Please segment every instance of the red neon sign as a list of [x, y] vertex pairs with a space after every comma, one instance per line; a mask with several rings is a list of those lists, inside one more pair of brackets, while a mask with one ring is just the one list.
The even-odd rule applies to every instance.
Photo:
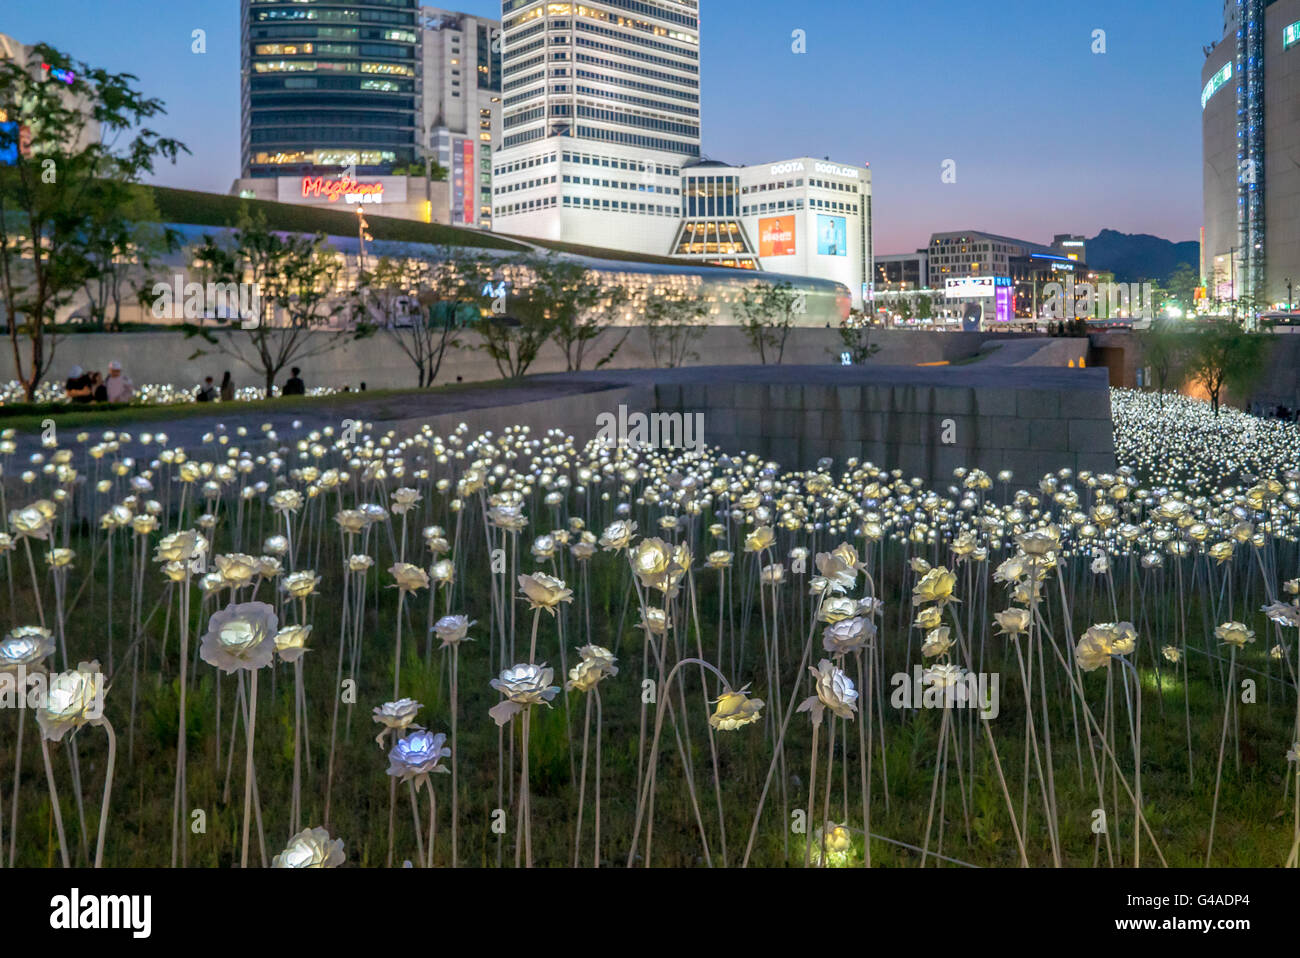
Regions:
[[332, 203], [337, 201], [340, 196], [345, 196], [348, 202], [381, 202], [384, 189], [382, 182], [362, 183], [349, 178], [335, 179], [326, 179], [322, 177], [303, 177], [302, 182], [302, 194], [304, 198], [323, 197]]

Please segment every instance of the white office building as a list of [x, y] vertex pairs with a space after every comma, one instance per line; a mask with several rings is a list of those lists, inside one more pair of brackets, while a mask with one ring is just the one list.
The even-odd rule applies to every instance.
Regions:
[[681, 211], [680, 167], [700, 155], [698, 4], [692, 0], [593, 0], [584, 4], [530, 0], [506, 0], [503, 4], [502, 140], [493, 165], [495, 231], [651, 254], [666, 254], [676, 235]]

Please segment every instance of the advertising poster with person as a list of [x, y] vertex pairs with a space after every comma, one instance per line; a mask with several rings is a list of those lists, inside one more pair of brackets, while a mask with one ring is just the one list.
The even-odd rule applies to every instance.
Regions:
[[847, 235], [846, 224], [846, 219], [842, 217], [817, 214], [818, 255], [847, 256], [846, 239]]

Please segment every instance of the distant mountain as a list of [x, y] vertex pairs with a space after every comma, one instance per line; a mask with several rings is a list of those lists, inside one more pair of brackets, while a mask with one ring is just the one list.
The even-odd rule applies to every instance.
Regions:
[[1175, 242], [1147, 234], [1128, 234], [1104, 228], [1096, 237], [1086, 240], [1086, 253], [1088, 265], [1094, 269], [1114, 272], [1116, 282], [1128, 283], [1148, 280], [1160, 283], [1166, 281], [1178, 265], [1185, 264], [1199, 271], [1199, 241]]

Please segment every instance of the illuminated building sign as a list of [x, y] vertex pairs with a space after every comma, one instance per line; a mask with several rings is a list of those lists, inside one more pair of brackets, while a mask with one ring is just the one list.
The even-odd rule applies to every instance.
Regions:
[[995, 292], [995, 321], [1008, 322], [1014, 319], [1014, 289], [1009, 286], [997, 286]]
[[1300, 44], [1300, 20], [1285, 27], [1283, 31], [1283, 49], [1285, 50], [1295, 45]]
[[75, 81], [76, 75], [74, 71], [51, 67], [48, 63], [42, 63], [42, 69], [52, 78], [70, 85]]
[[474, 152], [475, 145], [473, 140], [466, 138], [462, 143], [462, 159], [464, 170], [463, 222], [467, 224], [475, 223]]
[[1201, 101], [1203, 109], [1214, 94], [1232, 78], [1233, 72], [1233, 61], [1228, 61], [1219, 71], [1214, 74], [1204, 88], [1202, 94]]
[[378, 182], [362, 183], [349, 178], [333, 179], [307, 176], [301, 179], [301, 197], [306, 198], [324, 198], [334, 204], [341, 196], [348, 204], [363, 203], [383, 203], [384, 185]]
[[945, 296], [950, 299], [995, 297], [998, 287], [1011, 288], [1011, 281], [1009, 277], [984, 276], [980, 277], [952, 278], [945, 281]]

